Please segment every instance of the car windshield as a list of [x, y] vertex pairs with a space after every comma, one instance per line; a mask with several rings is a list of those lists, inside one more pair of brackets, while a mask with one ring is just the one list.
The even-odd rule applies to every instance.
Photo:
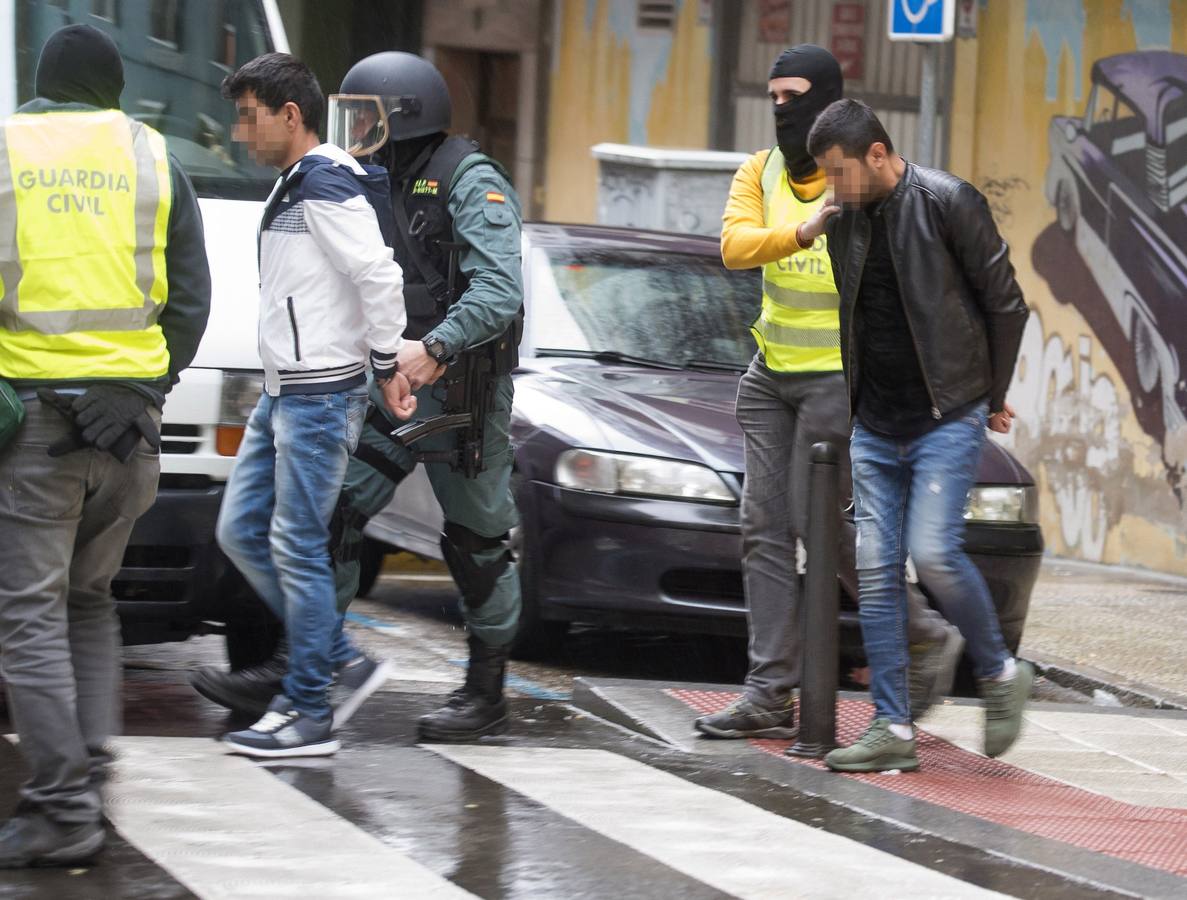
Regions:
[[677, 366], [744, 369], [755, 353], [755, 343], [748, 327], [759, 312], [760, 284], [758, 270], [728, 271], [715, 256], [648, 250], [536, 247], [531, 256], [531, 323], [533, 343], [538, 352], [557, 351], [628, 356]]
[[235, 115], [234, 104], [220, 97], [220, 83], [232, 70], [273, 48], [262, 0], [205, 0], [201, 3], [155, 0], [115, 3], [95, 0], [16, 0], [17, 97], [21, 103], [33, 98], [37, 58], [46, 39], [58, 28], [75, 21], [96, 26], [111, 36], [124, 59], [125, 86], [120, 105], [127, 114], [164, 134], [170, 151], [189, 175], [199, 196], [232, 199], [265, 199], [277, 174], [250, 161], [244, 147], [230, 141]]

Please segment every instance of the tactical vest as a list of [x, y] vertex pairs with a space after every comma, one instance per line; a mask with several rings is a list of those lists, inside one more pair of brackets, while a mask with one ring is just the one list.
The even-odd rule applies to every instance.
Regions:
[[43, 380], [105, 378], [158, 379], [168, 374], [169, 354], [158, 318], [168, 296], [165, 253], [172, 196], [169, 161], [163, 136], [116, 110], [65, 110], [13, 115], [0, 126], [0, 223], [0, 277], [0, 376], [12, 379]]
[[[416, 340], [423, 338], [444, 320], [449, 305], [464, 294], [469, 286], [469, 278], [459, 269], [458, 258], [468, 245], [455, 241], [448, 200], [451, 187], [462, 173], [477, 165], [491, 165], [509, 180], [507, 173], [498, 163], [481, 153], [477, 142], [457, 135], [446, 139], [421, 168], [403, 180], [403, 206], [407, 219], [407, 240], [395, 240], [394, 254], [404, 273], [404, 296], [407, 313], [406, 338]], [[409, 251], [407, 241], [414, 242], [436, 276], [429, 282]], [[517, 346], [520, 327], [514, 327], [516, 334], [512, 344]], [[401, 197], [393, 197], [393, 203], [400, 203]]]
[[[763, 266], [763, 289], [761, 315], [751, 328], [769, 369], [781, 372], [829, 372], [842, 370], [839, 334], [839, 301], [825, 236], [820, 236], [810, 248]], [[813, 201], [801, 201], [791, 189], [782, 152], [777, 147], [771, 150], [762, 172], [764, 225], [773, 228], [804, 222], [826, 203], [825, 193]]]

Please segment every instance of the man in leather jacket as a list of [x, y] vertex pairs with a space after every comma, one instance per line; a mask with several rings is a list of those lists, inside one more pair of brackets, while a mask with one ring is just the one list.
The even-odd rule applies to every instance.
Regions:
[[963, 634], [986, 708], [985, 753], [997, 757], [1016, 740], [1034, 675], [1030, 664], [1013, 659], [1005, 646], [987, 584], [963, 550], [965, 497], [974, 483], [986, 429], [1008, 433], [1014, 412], [1005, 400], [1028, 313], [1007, 252], [983, 194], [949, 173], [911, 165], [899, 155], [871, 108], [855, 100], [841, 100], [822, 112], [809, 137], [809, 151], [823, 165], [836, 199], [801, 227], [805, 241], [826, 233], [840, 299], [841, 351], [854, 430], [851, 443], [861, 623], [870, 670], [875, 719], [857, 744], [832, 752], [825, 761], [833, 770], [866, 772], [918, 768], [908, 697], [904, 564], [907, 552], [946, 616]]
[[[826, 175], [807, 150], [807, 137], [817, 116], [844, 93], [841, 66], [828, 50], [806, 43], [785, 49], [773, 63], [768, 80], [777, 143], [751, 156], [735, 173], [723, 217], [720, 253], [727, 269], [762, 268], [761, 309], [753, 328], [759, 349], [739, 385], [735, 414], [744, 435], [746, 480], [741, 506], [742, 564], [749, 637], [749, 666], [741, 696], [725, 708], [696, 718], [693, 728], [709, 738], [791, 738], [797, 734], [794, 693], [802, 665], [801, 592], [796, 566], [796, 541], [808, 531], [809, 450], [818, 441], [830, 441], [840, 454], [842, 508], [850, 505], [847, 402], [839, 345], [839, 301], [824, 239], [801, 245], [795, 232], [826, 200]], [[958, 632], [929, 607], [922, 591], [913, 584], [908, 593], [912, 713], [918, 718], [951, 687], [963, 644]], [[841, 519], [838, 576], [847, 595], [857, 597], [852, 516], [846, 512]]]

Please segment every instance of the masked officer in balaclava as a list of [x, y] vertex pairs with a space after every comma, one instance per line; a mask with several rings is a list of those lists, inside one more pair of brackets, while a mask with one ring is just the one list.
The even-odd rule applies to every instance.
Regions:
[[[446, 384], [477, 359], [493, 373], [493, 403], [485, 415], [481, 471], [472, 477], [444, 462], [426, 462], [427, 475], [446, 518], [440, 548], [461, 594], [461, 608], [468, 630], [469, 657], [466, 680], [444, 707], [420, 718], [419, 733], [426, 740], [465, 740], [505, 730], [508, 716], [502, 693], [509, 647], [516, 635], [521, 607], [520, 581], [508, 545], [509, 531], [519, 523], [511, 488], [512, 453], [509, 429], [523, 293], [520, 256], [521, 218], [519, 202], [505, 170], [466, 138], [445, 136], [451, 120], [451, 102], [443, 77], [430, 62], [409, 53], [383, 52], [360, 61], [345, 76], [338, 95], [330, 97], [330, 140], [390, 170], [396, 223], [395, 255], [404, 272], [408, 325], [397, 365], [416, 391], [419, 418], [430, 418], [441, 413]], [[416, 466], [412, 453], [382, 435], [375, 425], [393, 428], [381, 418], [366, 427], [360, 443], [386, 458], [385, 473], [355, 459], [348, 469], [343, 498], [350, 507], [338, 568], [339, 600], [343, 610], [358, 588], [360, 570], [353, 547], [361, 543], [363, 522], [390, 503], [397, 480]], [[450, 453], [459, 447], [456, 430], [420, 441], [415, 450]]]
[[[722, 738], [763, 737], [791, 739], [797, 732], [792, 691], [799, 681], [801, 665], [799, 582], [796, 569], [796, 540], [807, 532], [809, 452], [814, 442], [829, 441], [839, 450], [842, 503], [848, 505], [851, 486], [848, 450], [850, 419], [839, 342], [839, 300], [825, 238], [802, 244], [798, 228], [826, 203], [825, 175], [807, 150], [807, 137], [818, 115], [844, 93], [840, 63], [825, 49], [805, 43], [785, 50], [771, 68], [768, 86], [773, 105], [777, 146], [752, 155], [735, 174], [724, 214], [721, 244], [724, 265], [733, 269], [763, 267], [761, 313], [753, 328], [759, 350], [740, 383], [735, 414], [744, 433], [746, 478], [742, 503], [743, 575], [748, 608], [750, 666], [742, 697], [723, 711], [696, 719], [695, 728], [706, 736]], [[950, 684], [962, 645], [958, 632], [928, 608], [917, 590], [911, 594], [912, 700], [921, 710]], [[857, 597], [852, 518], [844, 517], [841, 531], [840, 578], [850, 597]]]

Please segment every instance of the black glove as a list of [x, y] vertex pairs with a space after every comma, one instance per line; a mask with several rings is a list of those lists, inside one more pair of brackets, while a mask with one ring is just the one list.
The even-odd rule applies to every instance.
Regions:
[[72, 421], [75, 427], [75, 432], [52, 445], [48, 450], [49, 456], [60, 456], [89, 445], [110, 453], [123, 463], [128, 461], [142, 437], [156, 451], [160, 446], [160, 433], [147, 408], [156, 404], [149, 395], [132, 387], [116, 383], [94, 385], [81, 395], [71, 400], [51, 390], [43, 388], [38, 390], [39, 398]]

